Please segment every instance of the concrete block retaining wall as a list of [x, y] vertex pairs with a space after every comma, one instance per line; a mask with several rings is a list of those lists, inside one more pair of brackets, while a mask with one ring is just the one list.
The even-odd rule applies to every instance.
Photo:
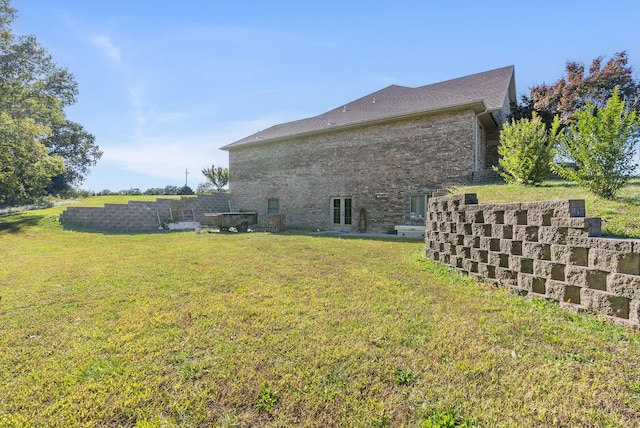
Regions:
[[636, 326], [640, 325], [640, 240], [601, 238], [601, 219], [586, 217], [584, 200], [479, 205], [475, 193], [430, 198], [426, 226], [426, 253], [428, 258], [453, 266], [460, 272], [501, 283], [524, 294], [553, 299], [573, 307], [597, 311], [610, 318]]
[[[183, 219], [179, 218], [180, 210], [193, 210], [196, 222], [204, 222], [203, 213], [230, 212], [230, 195], [226, 193], [215, 193], [208, 195], [198, 195], [194, 197], [183, 197], [179, 199], [158, 199], [154, 201], [130, 201], [126, 204], [106, 204], [102, 207], [78, 207], [70, 206], [59, 216], [62, 222], [73, 223], [103, 229], [133, 231], [158, 229], [161, 224], [166, 224], [174, 221], [179, 222]], [[173, 221], [170, 215], [173, 211]]]

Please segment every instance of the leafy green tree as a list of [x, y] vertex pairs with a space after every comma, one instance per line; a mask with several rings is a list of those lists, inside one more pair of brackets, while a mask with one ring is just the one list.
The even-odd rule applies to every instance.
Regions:
[[68, 120], [65, 116], [64, 108], [75, 103], [78, 90], [74, 76], [65, 69], [57, 66], [47, 51], [38, 44], [34, 36], [15, 36], [10, 30], [16, 11], [10, 4], [10, 0], [0, 0], [0, 112], [4, 112], [13, 120], [31, 119], [34, 123], [48, 129], [34, 138], [46, 146], [50, 155], [62, 158], [65, 162], [64, 170], [57, 174], [55, 183], [46, 183], [52, 191], [58, 192], [82, 181], [86, 176], [89, 167], [94, 165], [103, 154], [95, 144], [95, 138], [79, 125]]
[[162, 194], [167, 195], [174, 195], [178, 194], [179, 188], [176, 186], [168, 185], [164, 187], [163, 192]]
[[213, 165], [209, 168], [204, 168], [201, 173], [211, 182], [218, 192], [222, 191], [224, 187], [228, 184], [229, 178], [229, 169], [218, 166]]
[[91, 134], [85, 131], [82, 125], [69, 121], [65, 121], [60, 124], [56, 124], [52, 126], [52, 134], [42, 142], [48, 147], [50, 154], [62, 157], [65, 162], [65, 168], [63, 173], [53, 178], [52, 183], [47, 189], [49, 194], [63, 194], [71, 190], [73, 186], [77, 185], [83, 182], [88, 174], [91, 166], [95, 165], [102, 154], [95, 142], [95, 137]]
[[49, 132], [48, 128], [37, 124], [30, 118], [13, 119], [5, 112], [0, 112], [0, 205], [15, 205], [27, 202], [31, 202], [44, 195], [46, 186], [50, 181], [52, 177], [63, 172], [64, 164], [61, 157], [49, 155], [45, 146], [38, 141], [38, 137]]
[[634, 156], [640, 132], [640, 124], [637, 112], [625, 109], [625, 102], [620, 99], [619, 89], [616, 89], [604, 107], [598, 109], [595, 103], [589, 102], [575, 113], [575, 119], [558, 138], [558, 161], [551, 168], [562, 177], [575, 181], [597, 195], [606, 198], [613, 198], [618, 190], [628, 182], [636, 168]]
[[199, 183], [197, 187], [196, 194], [208, 194], [212, 192], [214, 188], [213, 189], [213, 184], [210, 182], [207, 182], [203, 183]]
[[498, 150], [500, 157], [499, 161], [502, 171], [495, 167], [494, 168], [507, 182], [525, 185], [532, 185], [540, 183], [550, 170], [550, 165], [553, 155], [553, 140], [558, 131], [557, 127], [547, 132], [546, 126], [534, 111], [532, 119], [523, 118], [518, 121], [513, 120], [510, 124], [505, 124], [500, 133], [500, 143]]
[[183, 186], [184, 187], [179, 188], [177, 194], [180, 195], [193, 195], [195, 194], [193, 190], [187, 185]]
[[164, 193], [164, 188], [149, 188], [142, 193], [145, 195], [163, 195]]

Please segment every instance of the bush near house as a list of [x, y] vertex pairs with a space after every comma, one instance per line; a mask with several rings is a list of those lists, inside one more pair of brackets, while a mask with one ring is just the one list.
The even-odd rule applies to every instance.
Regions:
[[534, 111], [532, 119], [525, 118], [505, 124], [500, 132], [500, 144], [497, 149], [500, 156], [499, 162], [502, 172], [497, 167], [493, 167], [504, 178], [506, 182], [524, 185], [531, 185], [540, 183], [550, 173], [550, 162], [553, 156], [554, 137], [557, 132], [557, 127], [547, 131], [546, 126]]

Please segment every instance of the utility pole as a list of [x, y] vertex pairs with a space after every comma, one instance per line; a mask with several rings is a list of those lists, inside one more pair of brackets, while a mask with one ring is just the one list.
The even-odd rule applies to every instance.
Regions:
[[185, 186], [186, 188], [188, 186], [188, 182], [187, 178], [189, 173], [188, 170], [189, 169], [185, 169]]

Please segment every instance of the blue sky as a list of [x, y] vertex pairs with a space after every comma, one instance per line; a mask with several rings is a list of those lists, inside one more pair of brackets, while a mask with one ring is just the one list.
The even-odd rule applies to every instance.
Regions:
[[12, 0], [19, 15], [13, 27], [15, 34], [33, 34], [52, 55], [56, 63], [74, 73], [80, 89], [79, 102], [67, 110], [68, 118], [83, 125], [105, 153], [81, 188], [97, 191], [184, 185], [186, 169], [188, 184], [194, 189], [205, 180], [200, 171], [211, 164], [228, 166], [228, 154], [218, 148], [278, 123], [314, 116], [392, 84], [415, 87], [514, 64], [517, 91], [524, 94], [533, 85], [556, 82], [562, 75], [567, 60], [589, 63], [598, 56], [609, 58], [618, 51], [627, 50], [636, 77], [640, 68], [640, 47], [634, 26], [640, 16], [640, 1], [626, 0], [607, 3], [592, 1], [551, 1], [521, 2], [498, 0], [490, 2], [454, 1], [334, 1], [312, 2], [292, 1], [136, 0]]

